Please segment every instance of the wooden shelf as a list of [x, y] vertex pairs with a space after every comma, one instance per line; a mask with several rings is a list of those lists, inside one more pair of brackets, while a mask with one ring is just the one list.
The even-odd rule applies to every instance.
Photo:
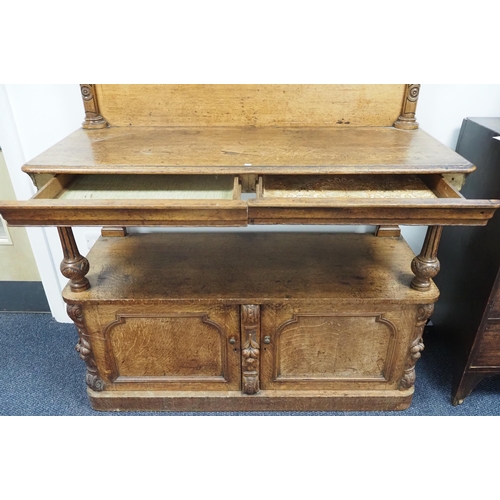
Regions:
[[350, 300], [354, 297], [369, 300], [414, 303], [431, 303], [437, 299], [438, 293], [433, 284], [427, 292], [415, 291], [409, 287], [413, 275], [409, 266], [414, 255], [403, 238], [377, 238], [370, 234], [298, 233], [177, 233], [131, 234], [124, 238], [99, 238], [88, 255], [91, 268], [88, 276], [91, 286], [88, 291], [75, 293], [66, 288], [63, 295], [66, 300], [105, 303], [121, 298], [132, 303], [183, 300], [222, 301], [226, 303], [262, 303], [279, 300], [288, 301], [296, 299], [321, 300]]

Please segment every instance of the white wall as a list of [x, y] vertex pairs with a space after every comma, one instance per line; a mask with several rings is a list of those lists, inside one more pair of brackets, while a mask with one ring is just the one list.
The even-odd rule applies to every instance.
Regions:
[[422, 86], [417, 109], [417, 120], [420, 124], [420, 127], [444, 144], [455, 150], [462, 121], [465, 117], [500, 117], [500, 85], [496, 84], [472, 85], [434, 85], [426, 84]]
[[[421, 128], [450, 148], [455, 149], [461, 125], [464, 118], [469, 117], [500, 117], [500, 85], [478, 84], [422, 84], [418, 104], [416, 116]], [[402, 234], [415, 253], [419, 253], [426, 231], [426, 227], [414, 227], [402, 226]]]
[[[35, 192], [27, 175], [21, 172], [21, 165], [80, 127], [84, 114], [78, 85], [10, 85], [0, 85], [0, 141], [18, 200], [27, 199]], [[463, 118], [468, 117], [500, 116], [500, 85], [456, 85], [444, 84], [438, 85], [422, 84], [417, 111], [417, 119], [423, 129], [454, 150]], [[55, 228], [29, 228], [29, 236], [52, 312], [57, 321], [70, 322], [65, 313], [60, 293], [65, 282], [58, 269], [62, 254]], [[425, 232], [425, 227], [402, 227], [403, 234], [415, 253], [419, 253]], [[99, 233], [94, 229], [77, 228], [75, 234], [81, 253], [85, 255], [88, 250], [86, 237], [95, 238]]]
[[[36, 191], [29, 177], [20, 170], [25, 163], [75, 130], [79, 128], [83, 119], [83, 105], [80, 97], [78, 85], [0, 85], [0, 143], [17, 199], [22, 200], [30, 198]], [[59, 263], [63, 259], [56, 228], [27, 228], [27, 232], [51, 311], [56, 320], [62, 322], [69, 322], [61, 296], [62, 289], [66, 281], [59, 271]]]

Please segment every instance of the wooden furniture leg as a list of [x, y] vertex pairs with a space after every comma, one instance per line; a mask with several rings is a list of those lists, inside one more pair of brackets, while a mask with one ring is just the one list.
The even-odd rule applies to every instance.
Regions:
[[104, 237], [124, 237], [128, 235], [127, 227], [113, 226], [106, 226], [101, 229], [101, 235]]
[[426, 235], [422, 249], [420, 254], [414, 258], [411, 264], [411, 268], [415, 276], [411, 283], [411, 287], [417, 290], [425, 291], [430, 287], [431, 281], [439, 272], [440, 268], [440, 264], [437, 258], [437, 253], [442, 232], [442, 226], [429, 226]]
[[399, 226], [400, 225], [378, 225], [376, 228], [375, 232], [375, 236], [380, 237], [399, 237], [401, 234], [401, 230]]
[[81, 292], [90, 288], [90, 284], [88, 280], [85, 276], [89, 270], [89, 261], [80, 254], [71, 227], [58, 227], [58, 231], [62, 246], [64, 258], [63, 259], [60, 266], [61, 273], [68, 279], [71, 290], [75, 292]]
[[484, 379], [486, 375], [482, 373], [473, 373], [467, 372], [462, 375], [458, 386], [454, 392], [452, 399], [453, 406], [456, 406], [462, 404], [467, 396], [469, 396], [473, 389]]

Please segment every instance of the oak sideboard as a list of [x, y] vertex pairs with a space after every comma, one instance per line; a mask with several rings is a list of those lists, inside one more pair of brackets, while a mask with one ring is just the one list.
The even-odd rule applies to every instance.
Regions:
[[[38, 190], [31, 200], [0, 203], [0, 212], [11, 226], [57, 226], [63, 249], [62, 273], [69, 281], [62, 294], [80, 337], [76, 348], [87, 367], [86, 379], [91, 406], [98, 410], [242, 411], [285, 410], [403, 410], [411, 404], [415, 380], [415, 365], [423, 349], [422, 332], [440, 292], [432, 281], [440, 269], [437, 253], [443, 226], [484, 226], [500, 205], [498, 200], [466, 200], [459, 191], [474, 165], [418, 128], [415, 115], [420, 86], [416, 84], [378, 85], [80, 85], [85, 112], [83, 127], [22, 167], [31, 176]], [[102, 226], [102, 235], [85, 258], [79, 252], [72, 231], [73, 226]], [[400, 235], [399, 224], [429, 226], [422, 250], [416, 257]], [[374, 234], [353, 232], [331, 233], [320, 229], [331, 224], [375, 226]], [[179, 227], [175, 232], [136, 231], [136, 227]], [[278, 226], [296, 225], [296, 231], [278, 231]], [[233, 231], [234, 227], [254, 227], [255, 231]], [[317, 231], [300, 231], [303, 225], [318, 227]]]

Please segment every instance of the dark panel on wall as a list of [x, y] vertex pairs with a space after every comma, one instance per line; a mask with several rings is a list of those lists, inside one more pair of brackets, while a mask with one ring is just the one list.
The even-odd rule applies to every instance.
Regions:
[[49, 305], [41, 282], [23, 281], [0, 281], [0, 312], [50, 312]]

